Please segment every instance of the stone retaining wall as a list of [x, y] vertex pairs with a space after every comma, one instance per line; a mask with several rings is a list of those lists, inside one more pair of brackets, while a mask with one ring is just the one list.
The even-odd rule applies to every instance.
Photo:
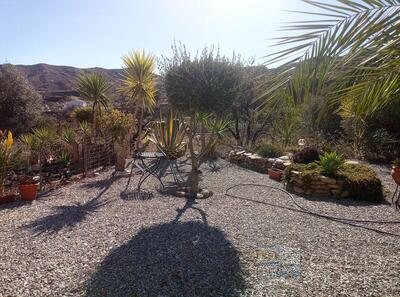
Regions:
[[289, 165], [291, 164], [287, 156], [283, 156], [279, 158], [264, 158], [257, 154], [251, 153], [244, 151], [231, 151], [228, 156], [229, 161], [238, 165], [242, 167], [262, 173], [267, 174], [268, 168], [274, 167], [283, 170]]
[[308, 175], [304, 176], [298, 171], [292, 170], [290, 173], [290, 180], [288, 181], [288, 185], [294, 192], [311, 196], [327, 197], [332, 196], [343, 198], [347, 197], [349, 195], [348, 192], [343, 190], [344, 181], [333, 178], [320, 175]]

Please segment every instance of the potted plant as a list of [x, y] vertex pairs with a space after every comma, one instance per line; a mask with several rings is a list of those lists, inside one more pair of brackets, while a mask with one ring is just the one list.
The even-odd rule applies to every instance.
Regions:
[[397, 183], [395, 184], [400, 185], [400, 157], [398, 157], [394, 160], [392, 168], [391, 173], [393, 180]]
[[34, 178], [36, 177], [28, 176], [21, 176], [19, 179], [19, 190], [21, 199], [28, 201], [32, 201], [36, 199], [38, 190], [39, 188], [39, 182]]
[[[0, 204], [15, 201], [17, 195], [10, 193], [5, 194], [4, 184], [7, 177], [11, 168], [13, 160], [16, 156], [12, 149], [13, 147], [13, 136], [11, 132], [12, 131], [8, 131], [7, 135], [4, 140], [0, 141]], [[3, 134], [0, 130], [0, 139], [3, 138]]]

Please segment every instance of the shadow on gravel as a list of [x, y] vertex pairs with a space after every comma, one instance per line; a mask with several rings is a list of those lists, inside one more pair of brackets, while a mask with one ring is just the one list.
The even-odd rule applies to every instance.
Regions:
[[143, 190], [137, 191], [139, 190], [135, 189], [133, 190], [125, 190], [120, 193], [120, 197], [122, 200], [133, 201], [131, 200], [140, 201], [145, 201], [150, 200], [154, 198], [154, 194], [153, 193], [149, 191]]
[[190, 297], [201, 296], [241, 296], [246, 288], [244, 277], [244, 272], [240, 264], [238, 252], [221, 230], [202, 223], [193, 221], [182, 223], [166, 223], [143, 229], [132, 239], [125, 244], [113, 250], [104, 260], [88, 282], [86, 293], [87, 297], [100, 296], [104, 297], [111, 296], [115, 297], [130, 296], [163, 296], [167, 297], [186, 296]]
[[117, 178], [116, 177], [112, 177], [107, 180], [104, 180], [102, 184], [101, 190], [97, 196], [84, 203], [77, 202], [71, 205], [66, 205], [56, 206], [52, 208], [53, 212], [50, 215], [40, 218], [29, 224], [24, 226], [23, 228], [31, 230], [36, 237], [44, 233], [53, 234], [58, 232], [64, 228], [69, 228], [71, 229], [91, 215], [110, 202], [102, 199], [103, 194], [110, 188]]

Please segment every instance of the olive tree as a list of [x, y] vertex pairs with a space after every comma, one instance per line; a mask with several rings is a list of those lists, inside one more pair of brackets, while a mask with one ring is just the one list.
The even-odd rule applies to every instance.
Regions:
[[[188, 146], [192, 165], [191, 174], [191, 184], [190, 191], [193, 195], [199, 191], [199, 167], [202, 159], [213, 145], [221, 130], [228, 128], [220, 120], [230, 109], [234, 101], [239, 94], [242, 77], [242, 71], [240, 63], [234, 58], [230, 59], [220, 55], [218, 51], [214, 52], [214, 49], [204, 49], [201, 54], [192, 59], [183, 46], [179, 47], [173, 47], [174, 54], [173, 58], [169, 59], [164, 58], [161, 62], [161, 71], [164, 76], [165, 82], [165, 87], [169, 102], [174, 109], [184, 114], [188, 119]], [[200, 151], [196, 152], [194, 146], [194, 139], [200, 127], [197, 114], [204, 113], [212, 114], [219, 119], [212, 122], [208, 121], [208, 128], [210, 135], [207, 146], [202, 147]]]
[[11, 130], [17, 134], [18, 134], [28, 131], [34, 124], [35, 120], [42, 110], [42, 100], [41, 96], [23, 76], [10, 64], [0, 66], [0, 129], [5, 130]]

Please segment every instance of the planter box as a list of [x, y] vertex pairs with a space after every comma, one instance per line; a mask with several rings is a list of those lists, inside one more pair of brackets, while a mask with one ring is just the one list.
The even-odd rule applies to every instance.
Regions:
[[270, 178], [276, 181], [281, 182], [282, 180], [283, 172], [284, 171], [279, 169], [273, 168], [269, 168], [268, 170], [268, 174]]
[[9, 194], [5, 195], [0, 195], [0, 204], [3, 204], [12, 202], [16, 201], [17, 195], [15, 194]]

